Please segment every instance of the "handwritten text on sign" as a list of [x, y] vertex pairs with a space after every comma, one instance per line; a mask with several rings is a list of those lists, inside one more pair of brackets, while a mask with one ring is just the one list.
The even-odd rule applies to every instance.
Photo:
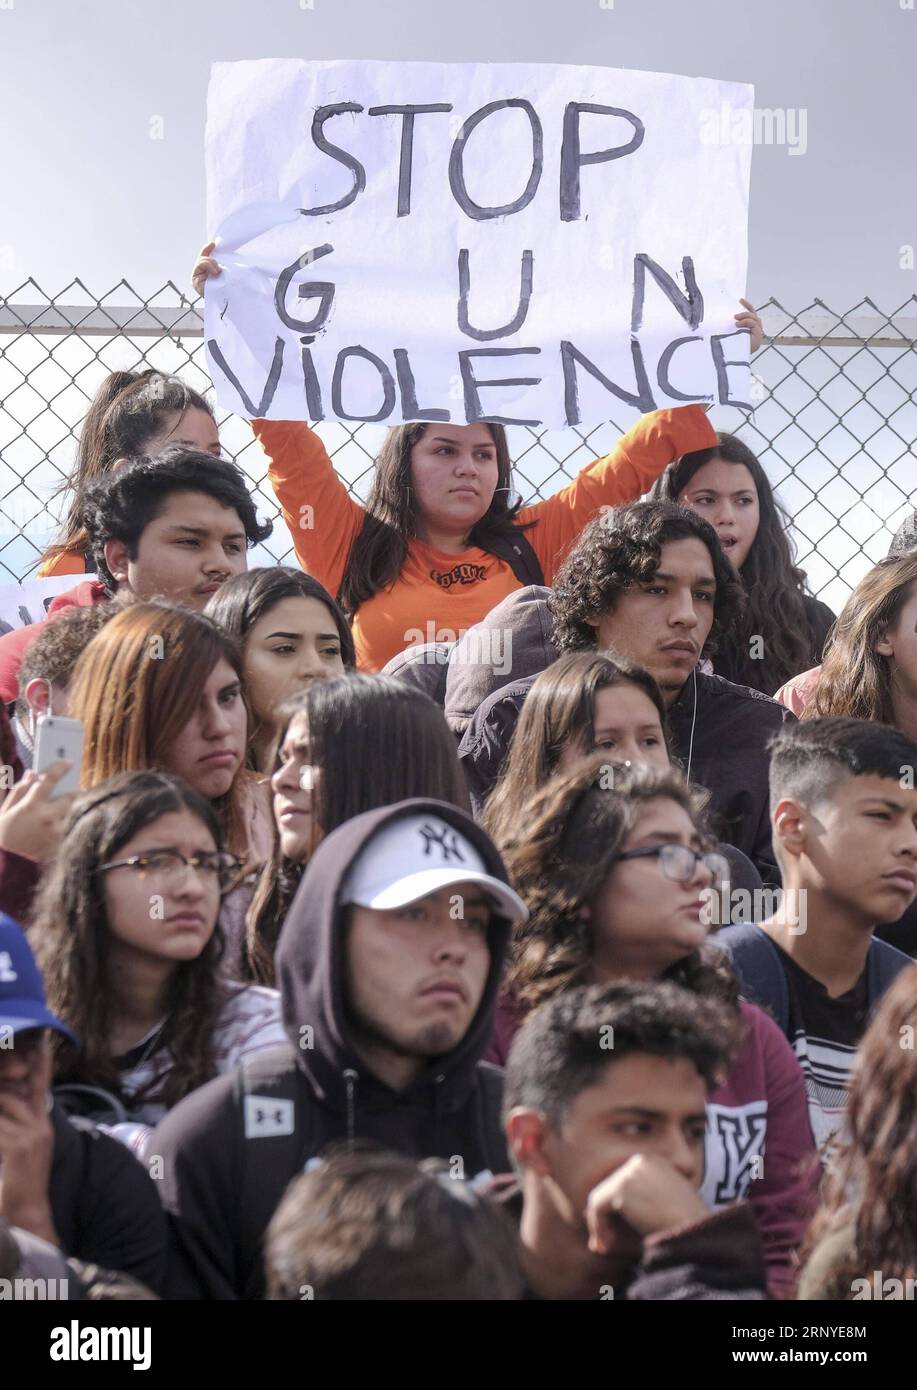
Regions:
[[617, 400], [644, 411], [682, 401], [748, 402], [748, 335], [732, 322], [745, 286], [749, 145], [709, 140], [711, 108], [751, 109], [752, 88], [709, 80], [590, 67], [266, 60], [216, 64], [211, 71], [207, 132], [208, 216], [225, 274], [207, 289], [205, 318], [210, 368], [222, 404], [248, 416], [364, 421], [441, 420], [558, 426], [606, 420]]

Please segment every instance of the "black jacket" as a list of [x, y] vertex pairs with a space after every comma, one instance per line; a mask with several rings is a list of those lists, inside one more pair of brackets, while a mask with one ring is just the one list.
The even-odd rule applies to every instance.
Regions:
[[[792, 714], [767, 696], [714, 675], [692, 673], [668, 713], [674, 753], [691, 781], [711, 791], [707, 815], [716, 836], [739, 849], [751, 859], [767, 883], [780, 883], [772, 848], [769, 809], [768, 740]], [[459, 744], [459, 755], [477, 814], [496, 782], [524, 699], [536, 678], [532, 676], [497, 690], [476, 711]]]
[[324, 839], [309, 864], [281, 932], [275, 964], [290, 1048], [267, 1054], [193, 1092], [170, 1111], [153, 1136], [152, 1151], [163, 1159], [162, 1198], [172, 1218], [175, 1249], [170, 1292], [176, 1297], [261, 1298], [265, 1289], [260, 1240], [289, 1180], [332, 1142], [358, 1138], [410, 1155], [458, 1160], [466, 1177], [509, 1169], [500, 1116], [503, 1072], [480, 1061], [489, 1041], [510, 924], [494, 915], [490, 933], [490, 969], [481, 1004], [465, 1036], [452, 1052], [434, 1060], [406, 1091], [397, 1094], [367, 1071], [349, 1044], [345, 1015], [345, 943], [339, 899], [342, 881], [361, 848], [378, 829], [397, 818], [428, 811], [457, 827], [477, 848], [492, 875], [508, 882], [502, 862], [485, 834], [461, 811], [441, 802], [417, 799], [358, 815]]
[[123, 1144], [96, 1129], [87, 1121], [69, 1120], [55, 1103], [52, 1112], [54, 1146], [49, 1191], [52, 1215], [62, 1251], [84, 1262], [131, 1275], [159, 1293], [164, 1286], [168, 1247], [168, 1226], [154, 1183], [142, 1165]]
[[711, 791], [707, 813], [716, 836], [742, 850], [756, 865], [765, 883], [781, 883], [772, 847], [769, 796], [769, 741], [786, 721], [796, 721], [791, 712], [771, 698], [749, 688], [733, 684], [720, 676], [692, 673], [668, 714], [675, 753], [685, 768], [689, 780]]
[[645, 1241], [642, 1260], [624, 1291], [624, 1297], [631, 1301], [764, 1301], [768, 1299], [765, 1263], [760, 1233], [750, 1207], [743, 1202], [715, 1211], [694, 1226], [671, 1232], [663, 1232]]
[[[596, 1291], [596, 1298], [618, 1301], [762, 1301], [768, 1300], [766, 1266], [761, 1234], [753, 1212], [747, 1202], [739, 1202], [712, 1212], [693, 1225], [658, 1233], [645, 1239], [640, 1259], [614, 1287], [602, 1285]], [[524, 1210], [521, 1190], [515, 1180], [497, 1181], [490, 1185], [490, 1193], [519, 1224]], [[543, 1301], [529, 1285], [522, 1297]]]

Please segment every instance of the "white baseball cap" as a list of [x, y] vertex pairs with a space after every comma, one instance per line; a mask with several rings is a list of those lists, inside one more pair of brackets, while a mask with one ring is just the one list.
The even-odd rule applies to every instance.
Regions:
[[404, 906], [441, 889], [460, 883], [478, 883], [502, 916], [514, 922], [527, 921], [528, 911], [522, 899], [505, 883], [488, 873], [481, 855], [460, 831], [437, 816], [420, 814], [398, 819], [375, 834], [351, 866], [342, 887], [341, 902], [383, 911]]

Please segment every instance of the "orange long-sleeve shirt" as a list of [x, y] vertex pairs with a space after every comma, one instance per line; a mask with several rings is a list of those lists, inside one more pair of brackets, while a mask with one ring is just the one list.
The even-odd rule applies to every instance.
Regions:
[[[474, 546], [458, 554], [443, 552], [412, 538], [404, 566], [394, 584], [362, 604], [352, 624], [359, 668], [376, 671], [405, 646], [427, 641], [454, 641], [521, 584], [506, 561]], [[569, 544], [601, 507], [619, 505], [642, 497], [670, 461], [685, 453], [717, 445], [716, 435], [701, 405], [691, 405], [647, 413], [624, 435], [609, 454], [586, 465], [572, 481], [553, 496], [519, 511], [517, 521], [536, 523], [525, 533], [538, 557], [548, 584]], [[252, 426], [268, 458], [268, 476], [277, 497], [300, 564], [335, 596], [339, 590], [351, 548], [363, 524], [364, 511], [337, 476], [321, 438], [303, 421], [255, 420]], [[39, 568], [38, 576], [86, 572], [82, 556], [66, 553]]]
[[[407, 646], [426, 641], [456, 639], [521, 584], [506, 561], [474, 546], [460, 553], [444, 553], [416, 539], [409, 540], [407, 559], [394, 583], [361, 605], [352, 623], [359, 668], [374, 671]], [[716, 434], [700, 404], [648, 413], [623, 435], [611, 453], [586, 465], [570, 483], [551, 497], [519, 511], [518, 523], [535, 522], [525, 535], [537, 555], [548, 585], [568, 546], [602, 506], [615, 506], [637, 499], [645, 493], [670, 461], [685, 453], [717, 445]], [[305, 422], [257, 420], [251, 424], [269, 460], [268, 475], [290, 532], [298, 562], [335, 596], [339, 590], [352, 546], [363, 524], [364, 511], [335, 472], [322, 440]]]
[[74, 551], [65, 551], [58, 555], [55, 559], [43, 561], [36, 571], [36, 577], [41, 578], [71, 574], [78, 575], [86, 573], [86, 566], [84, 556]]

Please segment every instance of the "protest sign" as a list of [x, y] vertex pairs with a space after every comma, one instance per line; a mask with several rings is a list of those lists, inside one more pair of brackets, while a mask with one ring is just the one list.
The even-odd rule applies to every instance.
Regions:
[[74, 588], [76, 584], [96, 577], [92, 575], [78, 575], [69, 574], [45, 578], [32, 579], [20, 584], [0, 585], [0, 635], [48, 618], [48, 606], [58, 594]]
[[643, 411], [689, 401], [748, 403], [748, 334], [732, 321], [745, 286], [750, 145], [721, 137], [720, 109], [750, 113], [754, 95], [750, 86], [663, 74], [543, 64], [463, 64], [265, 60], [214, 64], [209, 88], [207, 134], [208, 223], [225, 273], [206, 288], [205, 330], [210, 370], [221, 404], [246, 416], [397, 423], [404, 420], [494, 421], [555, 427], [605, 420], [619, 400]]

